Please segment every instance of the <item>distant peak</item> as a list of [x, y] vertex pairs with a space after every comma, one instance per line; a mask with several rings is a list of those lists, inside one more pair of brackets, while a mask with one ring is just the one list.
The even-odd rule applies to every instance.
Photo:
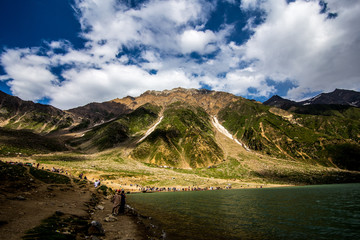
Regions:
[[171, 90], [165, 90], [159, 91], [153, 90], [149, 90], [140, 95], [142, 96], [149, 95], [153, 95], [157, 96], [161, 95], [166, 96], [170, 94], [176, 93], [180, 93], [199, 94], [208, 94], [213, 92], [212, 90], [202, 89], [189, 88], [189, 89], [184, 88], [180, 87], [178, 87]]
[[278, 95], [274, 95], [269, 99], [285, 99], [283, 98]]

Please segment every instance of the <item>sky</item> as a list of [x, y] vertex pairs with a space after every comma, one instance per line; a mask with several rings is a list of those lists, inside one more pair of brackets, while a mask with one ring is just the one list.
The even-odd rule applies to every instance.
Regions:
[[178, 87], [215, 90], [228, 92], [251, 99], [263, 101], [276, 94], [297, 101], [339, 88], [360, 91], [360, 1], [354, 0], [157, 0], [0, 0], [0, 90], [23, 99], [52, 105], [64, 110], [94, 102], [102, 102], [127, 96], [135, 97], [148, 90], [164, 90]]

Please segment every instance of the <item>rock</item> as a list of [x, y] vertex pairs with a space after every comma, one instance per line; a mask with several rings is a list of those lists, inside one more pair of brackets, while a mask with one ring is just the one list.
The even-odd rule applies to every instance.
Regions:
[[104, 206], [100, 205], [98, 205], [94, 208], [97, 210], [103, 210], [104, 208]]
[[17, 195], [16, 200], [20, 200], [21, 201], [26, 200], [26, 198], [22, 196], [18, 196]]
[[103, 219], [105, 220], [103, 221], [108, 222], [114, 222], [118, 220], [117, 218], [111, 215], [109, 215]]
[[93, 221], [92, 220], [91, 225], [88, 230], [88, 234], [91, 235], [105, 235], [105, 232], [103, 228], [101, 223], [97, 221]]

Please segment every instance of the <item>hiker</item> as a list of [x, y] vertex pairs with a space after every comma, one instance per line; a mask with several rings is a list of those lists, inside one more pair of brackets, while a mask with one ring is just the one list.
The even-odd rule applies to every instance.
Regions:
[[119, 212], [120, 214], [124, 214], [125, 212], [125, 202], [126, 196], [124, 191], [123, 189], [120, 195], [121, 196], [121, 200]]
[[100, 181], [98, 180], [96, 180], [94, 184], [95, 188], [99, 187], [100, 185]]
[[118, 190], [117, 192], [116, 190], [116, 192], [111, 201], [113, 204], [112, 214], [115, 216], [117, 216], [119, 214], [119, 210], [121, 203], [121, 197]]

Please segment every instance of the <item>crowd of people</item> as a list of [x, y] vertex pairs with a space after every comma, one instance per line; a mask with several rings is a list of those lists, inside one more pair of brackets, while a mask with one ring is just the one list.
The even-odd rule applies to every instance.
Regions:
[[181, 187], [152, 187], [146, 186], [148, 187], [142, 187], [138, 189], [139, 191], [144, 192], [164, 192], [183, 191], [201, 191], [212, 190], [231, 189], [231, 185], [229, 185], [223, 188], [221, 187], [202, 187], [204, 188], [198, 187]]

